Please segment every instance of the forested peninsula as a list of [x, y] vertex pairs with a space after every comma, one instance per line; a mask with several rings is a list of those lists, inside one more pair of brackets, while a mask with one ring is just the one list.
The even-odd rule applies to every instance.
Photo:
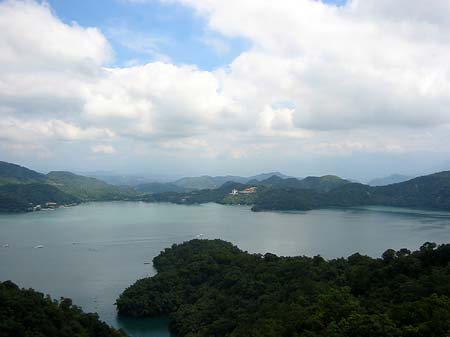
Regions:
[[197, 239], [166, 249], [153, 260], [158, 275], [140, 280], [124, 291], [117, 301], [118, 314], [138, 317], [168, 315], [171, 320], [170, 329], [179, 336], [188, 337], [221, 336], [246, 337], [326, 337], [442, 337], [450, 335], [450, 245], [438, 245], [427, 242], [416, 251], [388, 249], [380, 258], [373, 258], [356, 253], [346, 258], [327, 260], [319, 256], [280, 257], [269, 253], [264, 255], [247, 253], [227, 242], [219, 240], [201, 240]]
[[0, 282], [0, 337], [110, 337], [128, 337], [124, 332], [113, 329], [106, 324], [100, 321], [97, 314], [85, 313], [78, 307], [72, 304], [70, 299], [53, 300], [48, 296], [30, 289], [21, 289], [16, 285], [10, 281]]

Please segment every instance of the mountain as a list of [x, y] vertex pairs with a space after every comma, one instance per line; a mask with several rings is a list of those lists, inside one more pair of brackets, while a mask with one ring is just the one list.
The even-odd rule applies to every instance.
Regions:
[[21, 166], [11, 163], [0, 161], [0, 185], [9, 184], [16, 184], [39, 183], [45, 183], [46, 179], [45, 175]]
[[135, 197], [136, 193], [131, 189], [110, 185], [102, 181], [97, 179], [74, 174], [74, 173], [62, 171], [54, 171], [47, 174], [47, 180], [49, 184], [69, 194], [74, 196], [83, 201], [96, 201], [119, 200]]
[[196, 239], [168, 247], [152, 260], [158, 274], [138, 280], [121, 294], [116, 302], [119, 315], [141, 317], [154, 317], [167, 316], [171, 318], [170, 329], [176, 336], [213, 336], [254, 337], [295, 336], [324, 337], [445, 337], [450, 330], [450, 244], [438, 245], [428, 242], [415, 251], [404, 248], [386, 250], [380, 258], [373, 258], [356, 253], [348, 257], [328, 260], [319, 255], [314, 257], [298, 256], [284, 257], [269, 253], [263, 254], [250, 254], [227, 242], [220, 240], [202, 240]]
[[71, 300], [66, 298], [62, 298], [58, 301], [53, 300], [48, 296], [30, 289], [19, 289], [19, 287], [10, 281], [0, 282], [0, 301], [1, 305], [0, 314], [0, 336], [8, 337], [11, 336], [43, 336], [52, 337], [61, 336], [98, 337], [126, 337], [125, 333], [112, 328], [100, 320], [97, 314], [85, 313], [78, 307], [72, 304]]
[[73, 204], [81, 201], [80, 199], [64, 192], [52, 185], [32, 183], [34, 184], [9, 184], [0, 186], [0, 212], [22, 212], [26, 211], [31, 207], [38, 205], [44, 206], [47, 202], [53, 202], [59, 205]]
[[402, 182], [407, 181], [413, 178], [413, 177], [397, 174], [393, 174], [391, 175], [386, 177], [373, 179], [368, 184], [368, 185], [373, 186], [383, 186]]
[[182, 178], [173, 182], [176, 185], [187, 189], [194, 190], [209, 189], [213, 189], [217, 188], [221, 186], [225, 183], [230, 181], [244, 184], [250, 181], [260, 181], [275, 176], [282, 178], [288, 178], [288, 176], [278, 172], [272, 172], [270, 173], [265, 173], [249, 177], [233, 176], [229, 175], [225, 176], [207, 176], [207, 175], [199, 177], [188, 177]]
[[152, 181], [148, 178], [134, 175], [118, 175], [110, 173], [104, 172], [106, 173], [100, 172], [95, 172], [91, 173], [87, 173], [85, 174], [81, 173], [81, 175], [88, 177], [94, 178], [102, 181], [108, 184], [118, 186], [129, 186], [133, 187], [138, 185], [148, 183]]
[[135, 190], [141, 193], [155, 193], [174, 192], [181, 193], [190, 191], [191, 190], [186, 188], [173, 184], [175, 183], [168, 183], [150, 182], [152, 183], [148, 183], [140, 184], [134, 187]]
[[276, 172], [270, 172], [268, 173], [264, 173], [248, 177], [248, 181], [252, 180], [261, 181], [265, 180], [271, 177], [275, 176], [283, 179], [292, 178], [292, 177], [282, 174], [284, 173]]

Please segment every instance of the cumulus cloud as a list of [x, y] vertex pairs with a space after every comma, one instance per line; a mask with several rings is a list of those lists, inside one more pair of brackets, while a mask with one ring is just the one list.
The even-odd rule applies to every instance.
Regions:
[[[359, 151], [403, 152], [424, 150], [449, 151], [441, 147], [442, 139], [450, 140], [444, 131], [450, 123], [450, 6], [446, 1], [424, 2], [420, 0], [351, 0], [339, 7], [312, 0], [286, 0], [280, 1], [160, 0], [190, 7], [205, 18], [212, 36], [242, 37], [248, 40], [250, 47], [226, 66], [212, 71], [205, 71], [194, 65], [175, 65], [168, 59], [123, 67], [112, 67], [113, 50], [99, 28], [63, 23], [45, 2], [7, 0], [0, 3], [0, 140], [13, 143], [76, 142], [96, 153], [114, 153], [118, 144], [126, 142], [135, 146], [135, 154], [158, 153], [204, 155], [209, 158], [249, 158], [279, 151], [291, 156], [318, 153], [329, 155]], [[153, 56], [159, 55], [158, 39], [126, 39], [130, 32], [117, 30], [116, 38], [131, 43], [128, 47]], [[206, 40], [215, 48], [226, 48], [215, 40]]]

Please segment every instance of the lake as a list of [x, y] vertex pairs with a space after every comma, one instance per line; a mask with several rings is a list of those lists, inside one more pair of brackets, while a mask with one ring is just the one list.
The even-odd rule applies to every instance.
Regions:
[[247, 207], [210, 204], [192, 206], [127, 202], [86, 203], [76, 207], [22, 214], [0, 215], [0, 280], [11, 280], [22, 287], [30, 287], [58, 298], [62, 296], [69, 297], [86, 311], [98, 312], [101, 319], [116, 327], [121, 327], [133, 336], [168, 337], [167, 321], [163, 319], [117, 319], [114, 303], [120, 292], [140, 278], [153, 275], [152, 258], [171, 245], [198, 237], [225, 239], [252, 253], [271, 252], [280, 255], [321, 255], [326, 258], [342, 257], [357, 252], [377, 257], [388, 248], [403, 248], [416, 249], [426, 241], [441, 243], [450, 242], [450, 213], [381, 207], [370, 207], [346, 209], [332, 209], [285, 213], [277, 212], [254, 213]]

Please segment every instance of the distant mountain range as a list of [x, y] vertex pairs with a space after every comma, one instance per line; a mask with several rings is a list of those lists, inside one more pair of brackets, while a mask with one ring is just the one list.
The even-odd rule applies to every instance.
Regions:
[[212, 177], [208, 176], [184, 178], [171, 183], [151, 183], [141, 184], [133, 188], [112, 185], [100, 180], [68, 172], [58, 171], [51, 172], [45, 175], [15, 164], [0, 162], [0, 212], [16, 212], [29, 210], [37, 205], [42, 205], [50, 202], [59, 205], [71, 204], [89, 201], [140, 200], [151, 202], [169, 202], [187, 204], [213, 202], [225, 204], [240, 204], [251, 205], [253, 211], [272, 210], [307, 210], [331, 207], [347, 207], [373, 205], [437, 209], [450, 211], [450, 170], [412, 179], [403, 182], [379, 186], [373, 186], [352, 182], [333, 175], [318, 177], [311, 176], [303, 179], [289, 177], [277, 172], [263, 174], [251, 177], [225, 176]]
[[407, 181], [413, 178], [414, 177], [403, 175], [397, 174], [393, 174], [386, 177], [373, 179], [374, 180], [369, 181], [368, 185], [373, 186], [383, 186], [402, 182]]

